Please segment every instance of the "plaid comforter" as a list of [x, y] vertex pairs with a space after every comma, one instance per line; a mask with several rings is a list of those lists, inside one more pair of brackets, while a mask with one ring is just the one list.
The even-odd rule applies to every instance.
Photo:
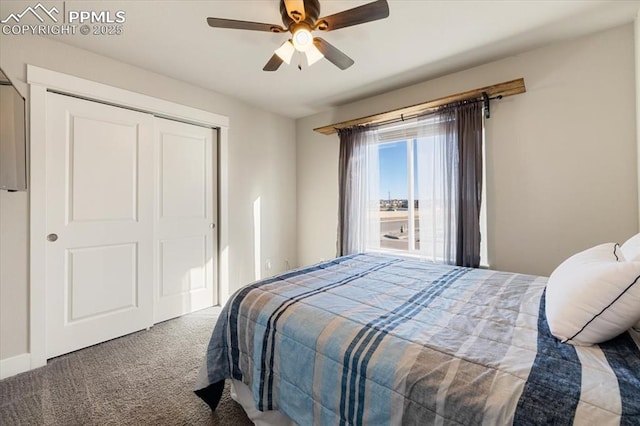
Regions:
[[382, 425], [470, 424], [640, 425], [640, 354], [638, 337], [627, 333], [596, 347], [576, 347], [559, 343], [550, 333], [544, 316], [544, 291], [547, 278], [485, 270], [454, 267], [379, 255], [361, 254], [343, 257], [252, 284], [238, 291], [225, 306], [213, 332], [197, 388], [199, 394], [231, 377], [249, 385], [259, 410], [279, 410], [301, 425]]

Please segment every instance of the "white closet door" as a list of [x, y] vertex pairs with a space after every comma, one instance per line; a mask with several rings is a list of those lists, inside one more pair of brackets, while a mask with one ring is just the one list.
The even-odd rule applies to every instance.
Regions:
[[153, 116], [107, 105], [50, 93], [47, 97], [46, 183], [47, 205], [46, 288], [47, 328], [46, 337], [47, 359], [151, 326], [153, 322], [153, 263], [154, 259], [153, 236], [154, 229]]
[[163, 119], [156, 119], [156, 170], [157, 198], [156, 247], [157, 259], [154, 313], [154, 322], [159, 322], [201, 309], [212, 306], [214, 302], [216, 283], [214, 267], [217, 254], [215, 249], [216, 245], [216, 175], [214, 168], [216, 161], [216, 130]]

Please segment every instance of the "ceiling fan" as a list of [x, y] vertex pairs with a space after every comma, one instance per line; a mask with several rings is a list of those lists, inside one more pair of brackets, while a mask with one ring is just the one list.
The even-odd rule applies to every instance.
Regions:
[[354, 62], [351, 58], [322, 38], [312, 36], [311, 32], [317, 30], [326, 32], [377, 20], [389, 17], [389, 8], [386, 0], [379, 0], [350, 9], [325, 17], [319, 18], [320, 12], [319, 0], [280, 0], [280, 11], [284, 26], [273, 24], [209, 17], [207, 21], [210, 27], [272, 32], [276, 33], [291, 32], [291, 38], [283, 43], [275, 52], [262, 70], [267, 71], [276, 71], [284, 61], [289, 64], [296, 51], [304, 52], [309, 66], [316, 62], [324, 57], [342, 70], [349, 68]]

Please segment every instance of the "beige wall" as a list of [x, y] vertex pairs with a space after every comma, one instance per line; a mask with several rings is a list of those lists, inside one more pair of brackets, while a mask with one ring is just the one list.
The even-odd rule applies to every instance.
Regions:
[[28, 224], [26, 219], [28, 215], [27, 193], [0, 191], [0, 360], [5, 358], [27, 352], [28, 346], [28, 294], [28, 262], [27, 258], [28, 242]]
[[630, 24], [600, 33], [552, 45], [330, 110], [297, 121], [298, 237], [298, 259], [301, 266], [335, 256], [337, 216], [337, 179], [338, 137], [318, 135], [313, 128], [425, 101], [458, 92], [523, 77], [528, 92], [492, 103], [492, 118], [486, 122], [487, 164], [488, 261], [493, 269], [548, 275], [566, 256], [600, 242], [621, 241], [638, 231], [638, 199], [634, 59], [634, 27]]
[[[26, 75], [26, 64], [31, 64], [227, 116], [230, 120], [229, 141], [229, 244], [230, 292], [254, 279], [253, 204], [257, 197], [261, 198], [261, 218], [262, 230], [261, 251], [263, 262], [271, 258], [272, 269], [269, 273], [282, 272], [286, 259], [292, 267], [296, 265], [296, 199], [295, 124], [294, 120], [269, 113], [220, 94], [200, 88], [48, 39], [25, 36], [3, 36], [0, 40], [0, 65], [22, 94], [27, 94]], [[0, 354], [0, 360], [28, 352], [28, 250], [27, 246], [28, 214], [26, 193], [0, 193]]]

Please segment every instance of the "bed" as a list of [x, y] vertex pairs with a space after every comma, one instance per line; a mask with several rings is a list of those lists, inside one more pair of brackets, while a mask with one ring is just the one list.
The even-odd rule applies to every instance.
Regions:
[[449, 424], [453, 425], [552, 424], [640, 425], [640, 337], [631, 330], [596, 346], [574, 346], [561, 342], [551, 334], [545, 318], [544, 300], [547, 278], [480, 269], [460, 268], [412, 259], [373, 254], [354, 254], [284, 274], [243, 287], [229, 299], [215, 326], [195, 391], [214, 411], [227, 378], [237, 386], [234, 395], [242, 393], [255, 405], [254, 413], [275, 412], [298, 425], [408, 425]]

